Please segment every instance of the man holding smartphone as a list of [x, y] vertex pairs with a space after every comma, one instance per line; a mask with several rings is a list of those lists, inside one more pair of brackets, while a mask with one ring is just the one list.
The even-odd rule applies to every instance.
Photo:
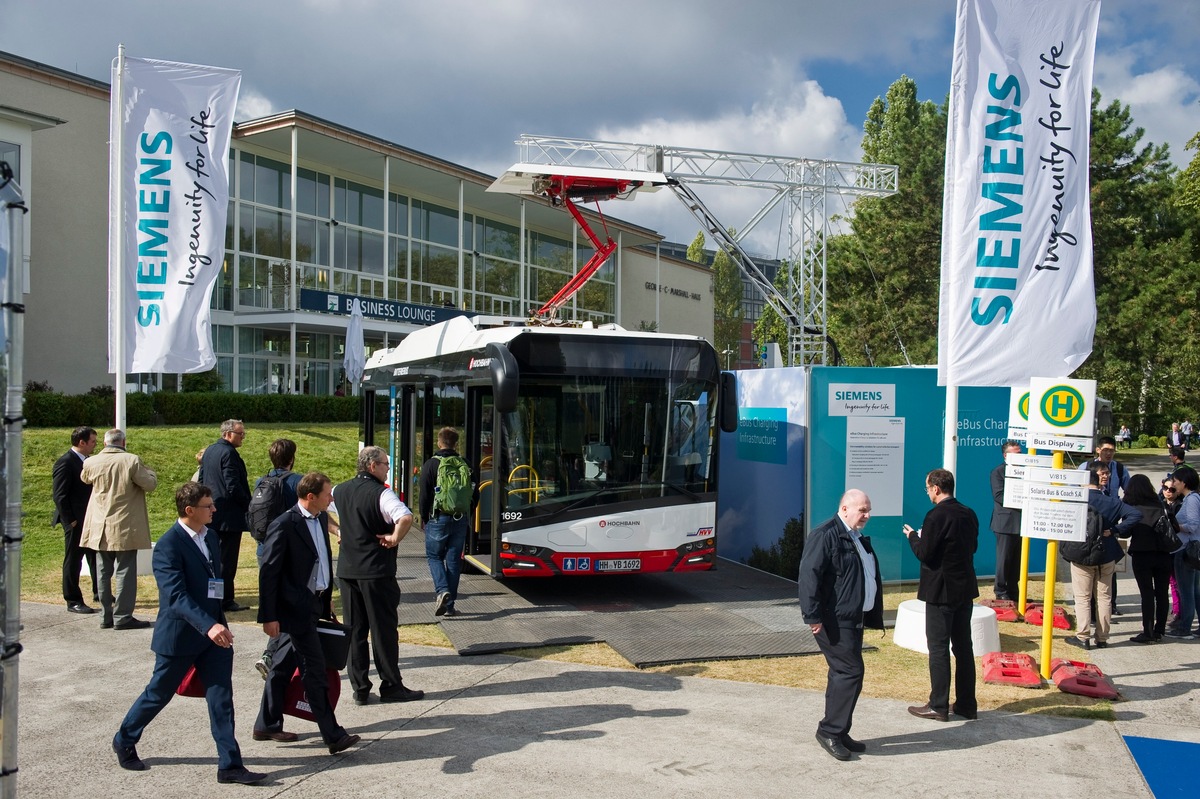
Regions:
[[[979, 595], [973, 560], [977, 548], [978, 520], [973, 510], [957, 501], [954, 496], [955, 481], [952, 473], [944, 469], [933, 469], [926, 477], [926, 491], [934, 507], [927, 513], [921, 529], [915, 530], [906, 524], [903, 529], [913, 552], [921, 563], [917, 598], [926, 604], [926, 631], [931, 689], [929, 701], [925, 706], [909, 706], [909, 713], [920, 718], [946, 722], [952, 713], [971, 720], [977, 718], [977, 702], [975, 694], [975, 670], [971, 625], [974, 598]], [[950, 705], [950, 649], [952, 645], [955, 662], [955, 703]]]

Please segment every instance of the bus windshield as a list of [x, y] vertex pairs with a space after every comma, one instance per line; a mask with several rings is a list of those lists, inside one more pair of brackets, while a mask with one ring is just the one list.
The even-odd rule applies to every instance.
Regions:
[[520, 518], [527, 521], [579, 508], [673, 496], [695, 497], [716, 490], [711, 456], [715, 387], [711, 382], [693, 379], [665, 380], [656, 377], [568, 377], [523, 379], [517, 409], [502, 418], [502, 446], [493, 450], [495, 480], [506, 493], [505, 508], [521, 510]]

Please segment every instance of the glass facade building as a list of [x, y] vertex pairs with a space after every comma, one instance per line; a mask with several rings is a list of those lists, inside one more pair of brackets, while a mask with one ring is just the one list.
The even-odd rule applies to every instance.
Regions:
[[[539, 201], [484, 192], [493, 178], [293, 112], [236, 125], [229, 160], [231, 185], [225, 259], [212, 296], [214, 348], [225, 387], [238, 392], [289, 392], [324, 394], [347, 390], [343, 372], [345, 314], [310, 310], [303, 299], [314, 292], [488, 315], [525, 316], [551, 298], [594, 253], [589, 241], [577, 232], [570, 216]], [[564, 309], [566, 317], [603, 324], [619, 320], [617, 273], [625, 247], [658, 241], [655, 233], [617, 222], [615, 236], [620, 248]], [[380, 346], [393, 346], [416, 325], [368, 317], [365, 321], [368, 355]]]

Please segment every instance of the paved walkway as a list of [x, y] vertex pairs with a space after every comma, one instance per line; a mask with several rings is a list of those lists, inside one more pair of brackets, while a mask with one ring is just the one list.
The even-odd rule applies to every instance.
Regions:
[[136, 774], [119, 770], [108, 744], [121, 718], [150, 675], [149, 631], [100, 631], [95, 616], [69, 615], [63, 607], [25, 603], [20, 678], [19, 796], [26, 797], [189, 797], [233, 795], [327, 797], [562, 797], [688, 796], [775, 797], [795, 794], [857, 797], [980, 796], [1151, 796], [1121, 735], [1159, 737], [1200, 743], [1194, 674], [1200, 655], [1200, 641], [1141, 646], [1123, 642], [1137, 628], [1132, 615], [1123, 616], [1109, 649], [1090, 653], [1128, 697], [1117, 705], [1117, 723], [985, 711], [976, 722], [935, 723], [917, 720], [905, 713], [906, 700], [863, 699], [856, 714], [855, 735], [868, 743], [868, 752], [848, 763], [834, 762], [812, 740], [823, 699], [812, 691], [494, 656], [462, 657], [447, 649], [401, 646], [405, 682], [428, 692], [422, 703], [340, 707], [339, 720], [364, 739], [359, 748], [336, 758], [327, 754], [312, 723], [289, 719], [289, 728], [302, 735], [294, 745], [252, 741], [249, 734], [263, 684], [251, 667], [264, 639], [256, 625], [236, 625], [234, 689], [239, 736], [248, 768], [270, 772], [271, 783], [260, 787], [224, 786], [215, 783], [215, 755], [202, 700], [177, 697], [149, 728], [138, 749], [151, 770]]

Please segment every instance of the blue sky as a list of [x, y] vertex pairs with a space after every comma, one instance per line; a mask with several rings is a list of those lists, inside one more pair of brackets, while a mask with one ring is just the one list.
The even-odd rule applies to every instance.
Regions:
[[[215, 65], [243, 70], [239, 119], [295, 108], [439, 157], [497, 175], [518, 156], [513, 140], [522, 133], [648, 143], [840, 160], [858, 160], [863, 119], [870, 103], [903, 73], [916, 79], [921, 97], [941, 103], [948, 90], [955, 0], [609, 0], [593, 3], [541, 0], [253, 0], [176, 3], [159, 0], [49, 0], [7, 4], [0, 29], [0, 49], [105, 81], [120, 42], [130, 55]], [[1195, 154], [1182, 147], [1200, 128], [1200, 0], [1104, 0], [1094, 78], [1105, 99], [1128, 102], [1148, 141], [1167, 142], [1181, 167]], [[697, 224], [661, 192], [609, 212], [687, 242]], [[738, 227], [758, 203], [738, 197], [706, 200], [728, 224]], [[775, 233], [756, 237], [753, 248], [769, 256], [777, 245]]]

